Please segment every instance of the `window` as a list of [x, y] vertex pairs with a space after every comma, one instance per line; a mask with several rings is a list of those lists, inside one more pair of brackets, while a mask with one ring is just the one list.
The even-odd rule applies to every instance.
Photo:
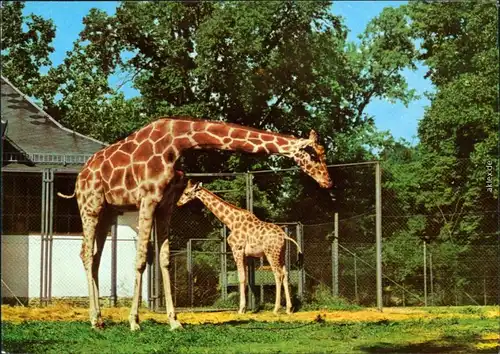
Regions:
[[76, 174], [56, 174], [54, 178], [54, 219], [53, 230], [54, 234], [63, 235], [82, 235], [82, 225], [76, 198], [67, 199], [56, 196], [58, 192], [67, 195], [73, 194], [75, 186]]
[[15, 173], [2, 171], [2, 181], [3, 187], [2, 193], [3, 205], [2, 216], [3, 234], [10, 235], [36, 233], [41, 233], [41, 206], [42, 178], [41, 173]]

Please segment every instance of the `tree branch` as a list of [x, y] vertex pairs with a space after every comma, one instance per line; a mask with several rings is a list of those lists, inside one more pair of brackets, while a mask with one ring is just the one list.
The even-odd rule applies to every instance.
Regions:
[[288, 88], [284, 90], [284, 91], [277, 100], [276, 102], [269, 107], [266, 114], [263, 118], [261, 122], [262, 124], [262, 126], [264, 126], [271, 113], [274, 108], [279, 106], [283, 101], [288, 93], [292, 90], [292, 87], [288, 87]]

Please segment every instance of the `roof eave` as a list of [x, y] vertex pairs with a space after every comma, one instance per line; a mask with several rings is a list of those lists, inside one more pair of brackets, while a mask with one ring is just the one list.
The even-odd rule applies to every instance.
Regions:
[[104, 146], [110, 145], [106, 143], [93, 138], [89, 137], [77, 132], [63, 126], [37, 105], [26, 95], [22, 92], [6, 78], [2, 74], [1, 78], [8, 84], [22, 97], [28, 102], [36, 109], [46, 118], [59, 128], [64, 131], [94, 142], [100, 144]]

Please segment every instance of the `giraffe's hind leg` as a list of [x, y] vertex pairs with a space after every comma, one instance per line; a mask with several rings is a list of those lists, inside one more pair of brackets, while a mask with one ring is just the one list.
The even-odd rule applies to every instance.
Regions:
[[139, 233], [136, 257], [136, 267], [135, 265], [136, 274], [132, 304], [129, 319], [131, 331], [140, 330], [139, 321], [138, 310], [141, 297], [142, 285], [142, 276], [146, 266], [149, 239], [152, 227], [153, 216], [157, 204], [158, 203], [149, 198], [143, 198], [141, 202], [139, 213]]
[[286, 313], [291, 315], [292, 311], [292, 305], [288, 280], [288, 272], [285, 265], [282, 266], [282, 271], [283, 285], [285, 294], [286, 302]]
[[[275, 307], [273, 311], [277, 315], [281, 306], [281, 289], [284, 282], [284, 278], [286, 269], [284, 263], [284, 249], [285, 248], [281, 247], [280, 251], [268, 255], [267, 257], [272, 269], [273, 273], [275, 277], [276, 288]], [[291, 303], [287, 297], [287, 313], [288, 311], [288, 307]], [[289, 294], [285, 289], [285, 295]]]
[[[105, 240], [105, 235], [101, 231], [100, 223], [99, 221], [103, 205], [101, 200], [98, 198], [90, 201], [94, 203], [89, 203], [85, 206], [81, 207], [81, 215], [83, 230], [83, 241], [80, 255], [85, 269], [88, 286], [89, 296], [89, 311], [90, 321], [93, 328], [100, 328], [103, 324], [100, 311], [99, 300], [98, 277], [98, 270], [103, 247]], [[88, 205], [93, 206], [91, 209]]]
[[160, 252], [160, 266], [162, 274], [164, 289], [165, 302], [171, 330], [174, 330], [182, 328], [181, 324], [177, 319], [175, 312], [172, 296], [172, 291], [170, 275], [170, 262], [169, 227], [174, 204], [174, 194], [171, 189], [169, 190], [165, 202], [157, 206], [155, 217], [156, 221], [157, 233], [158, 241], [161, 245]]
[[115, 221], [117, 216], [110, 207], [105, 207], [101, 212], [95, 233], [95, 244], [96, 248], [94, 253], [92, 265], [92, 276], [95, 286], [95, 299], [97, 323], [96, 326], [102, 328], [103, 324], [100, 307], [99, 300], [99, 277], [98, 273], [103, 250], [105, 242], [112, 225]]

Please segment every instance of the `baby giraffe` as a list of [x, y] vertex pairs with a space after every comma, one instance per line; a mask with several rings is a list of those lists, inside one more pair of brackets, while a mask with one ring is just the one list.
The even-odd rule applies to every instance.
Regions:
[[287, 271], [284, 263], [285, 253], [285, 238], [296, 244], [300, 260], [303, 255], [296, 241], [290, 238], [286, 234], [279, 226], [259, 220], [255, 215], [248, 211], [237, 207], [223, 200], [203, 187], [200, 181], [194, 184], [189, 180], [185, 189], [177, 203], [178, 207], [192, 200], [197, 198], [223, 223], [230, 229], [231, 233], [227, 240], [232, 252], [238, 271], [240, 287], [240, 302], [239, 313], [244, 313], [246, 309], [246, 300], [245, 293], [247, 282], [247, 262], [246, 257], [261, 257], [265, 255], [270, 264], [275, 277], [276, 287], [276, 296], [274, 312], [276, 315], [280, 307], [281, 295], [281, 286], [284, 286], [286, 301], [286, 312], [290, 315], [292, 307], [290, 296]]

